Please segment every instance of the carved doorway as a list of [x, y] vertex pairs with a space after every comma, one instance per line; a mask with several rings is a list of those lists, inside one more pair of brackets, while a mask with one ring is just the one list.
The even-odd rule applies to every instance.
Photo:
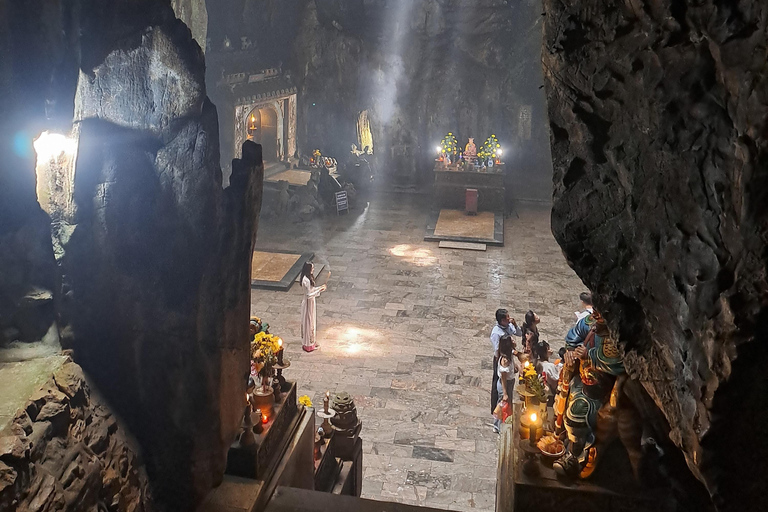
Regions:
[[279, 160], [280, 156], [280, 151], [278, 137], [278, 130], [277, 113], [273, 107], [268, 105], [263, 105], [253, 109], [248, 115], [246, 124], [247, 138], [262, 145], [264, 162], [274, 162]]

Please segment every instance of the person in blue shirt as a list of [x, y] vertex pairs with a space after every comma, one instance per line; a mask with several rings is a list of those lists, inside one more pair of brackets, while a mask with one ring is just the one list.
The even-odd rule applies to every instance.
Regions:
[[[511, 317], [506, 309], [498, 309], [495, 314], [496, 322], [490, 335], [490, 341], [492, 346], [493, 356], [493, 375], [491, 393], [491, 412], [492, 414], [498, 402], [498, 392], [497, 388], [498, 374], [497, 369], [499, 358], [499, 341], [502, 336], [507, 335], [511, 335], [520, 337], [522, 333], [521, 329], [517, 326], [515, 319]], [[517, 351], [513, 347], [513, 353], [516, 357]]]

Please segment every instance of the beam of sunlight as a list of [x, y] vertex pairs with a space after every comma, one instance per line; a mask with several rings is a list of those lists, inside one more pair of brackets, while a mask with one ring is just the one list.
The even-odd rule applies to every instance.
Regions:
[[376, 357], [384, 354], [382, 349], [387, 346], [384, 342], [384, 337], [378, 330], [358, 325], [346, 323], [329, 327], [323, 330], [322, 337], [332, 341], [323, 345], [323, 350], [339, 356], [348, 357]]
[[377, 117], [377, 121], [383, 126], [387, 126], [392, 122], [397, 110], [398, 89], [404, 76], [405, 69], [403, 61], [403, 54], [409, 30], [409, 24], [417, 6], [412, 0], [395, 0], [393, 6], [387, 11], [391, 13], [384, 22], [384, 33], [388, 36], [386, 44], [389, 48], [389, 52], [385, 56], [386, 62], [385, 66], [373, 72], [373, 87]]
[[432, 266], [436, 264], [438, 260], [433, 254], [432, 250], [427, 248], [413, 246], [409, 244], [400, 244], [390, 248], [389, 251], [393, 256], [399, 257], [408, 262], [417, 266]]

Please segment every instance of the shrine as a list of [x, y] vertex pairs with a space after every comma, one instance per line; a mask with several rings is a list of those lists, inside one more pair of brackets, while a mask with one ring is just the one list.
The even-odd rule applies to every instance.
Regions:
[[221, 156], [223, 169], [228, 169], [232, 159], [240, 157], [240, 148], [245, 140], [250, 140], [262, 145], [266, 176], [282, 171], [298, 162], [297, 143], [297, 89], [293, 84], [289, 74], [278, 68], [260, 69], [248, 69], [240, 65], [249, 51], [209, 52], [208, 60], [210, 68], [208, 76], [215, 76], [214, 70], [219, 70], [220, 76], [216, 81], [212, 96], [216, 98], [221, 114], [226, 113], [220, 125], [222, 138], [231, 142], [222, 146]]

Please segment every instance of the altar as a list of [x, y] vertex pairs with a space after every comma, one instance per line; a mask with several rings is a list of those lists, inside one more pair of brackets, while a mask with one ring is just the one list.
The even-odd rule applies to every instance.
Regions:
[[434, 170], [434, 196], [435, 206], [441, 208], [464, 209], [467, 188], [478, 190], [478, 210], [483, 211], [504, 211], [505, 194], [503, 164], [498, 165], [486, 170], [473, 170], [475, 167], [459, 164], [453, 164], [437, 161]]
[[497, 479], [496, 512], [511, 512], [533, 510], [540, 512], [673, 512], [674, 502], [667, 489], [650, 489], [641, 487], [634, 479], [626, 451], [618, 440], [609, 445], [600, 465], [590, 480], [567, 481], [558, 476], [552, 466], [552, 459], [548, 460], [537, 450], [528, 449], [529, 441], [520, 432], [520, 409], [518, 405], [511, 422], [502, 425], [499, 446], [499, 457]]

